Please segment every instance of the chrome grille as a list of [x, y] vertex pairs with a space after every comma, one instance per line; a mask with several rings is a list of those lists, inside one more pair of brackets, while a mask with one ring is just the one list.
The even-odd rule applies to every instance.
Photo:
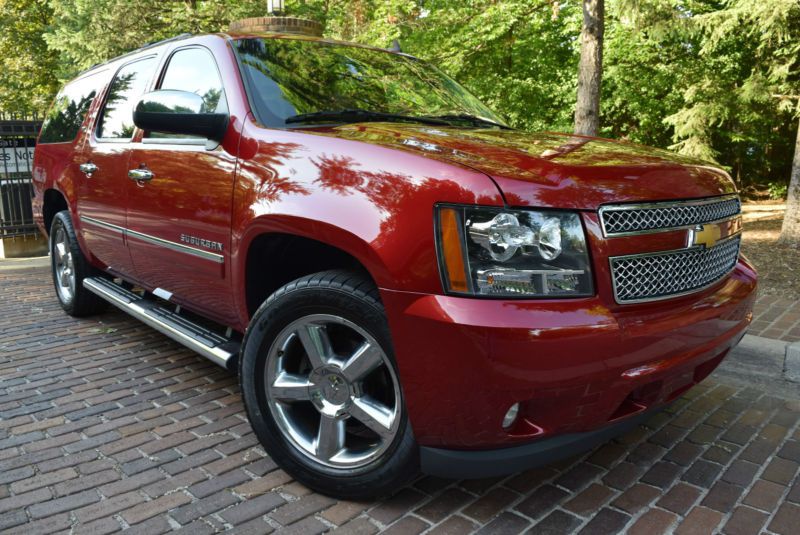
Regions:
[[615, 298], [618, 303], [628, 303], [661, 299], [680, 295], [697, 291], [718, 281], [732, 271], [738, 259], [740, 244], [740, 234], [717, 243], [714, 247], [706, 249], [702, 247], [646, 254], [612, 257], [610, 261]]
[[641, 233], [687, 227], [722, 220], [736, 215], [741, 212], [741, 204], [737, 195], [695, 201], [667, 202], [632, 205], [621, 205], [605, 206], [600, 209], [600, 215], [605, 236], [621, 235], [633, 233]]

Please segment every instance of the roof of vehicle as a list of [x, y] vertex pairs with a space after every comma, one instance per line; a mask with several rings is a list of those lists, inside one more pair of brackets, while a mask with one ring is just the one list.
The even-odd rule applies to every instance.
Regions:
[[364, 44], [308, 35], [291, 33], [265, 32], [221, 32], [219, 33], [197, 34], [185, 33], [162, 40], [148, 43], [141, 47], [101, 63], [96, 64], [78, 74], [73, 80], [81, 77], [97, 69], [147, 50], [170, 43], [182, 40], [206, 36], [215, 36], [229, 40], [256, 38], [263, 39], [277, 39], [298, 40], [316, 42], [323, 44], [357, 47], [390, 53], [410, 57], [414, 57], [404, 53]]
[[232, 40], [254, 38], [299, 40], [334, 45], [349, 46], [369, 49], [403, 55], [409, 55], [400, 52], [365, 44], [353, 42], [338, 40], [322, 37], [292, 33], [266, 32], [228, 32], [217, 34]]

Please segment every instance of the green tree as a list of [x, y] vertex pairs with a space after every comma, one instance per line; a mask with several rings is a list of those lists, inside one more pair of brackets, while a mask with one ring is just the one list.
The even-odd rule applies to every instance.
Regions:
[[26, 114], [43, 113], [54, 97], [59, 88], [59, 80], [51, 75], [57, 68], [59, 61], [58, 53], [48, 48], [42, 34], [53, 22], [52, 10], [46, 0], [0, 0], [0, 26], [3, 30], [0, 34], [0, 47], [3, 51], [0, 61], [0, 112]]

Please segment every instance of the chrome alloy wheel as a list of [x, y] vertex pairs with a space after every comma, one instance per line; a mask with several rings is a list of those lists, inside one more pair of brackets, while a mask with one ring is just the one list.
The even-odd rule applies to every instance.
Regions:
[[352, 469], [364, 466], [378, 458], [392, 443], [398, 431], [402, 403], [398, 380], [388, 357], [375, 339], [359, 326], [339, 316], [324, 314], [304, 316], [291, 323], [280, 332], [270, 347], [265, 370], [265, 389], [270, 411], [285, 437], [301, 452], [312, 460], [328, 467]]
[[57, 283], [56, 287], [61, 301], [65, 303], [70, 303], [75, 295], [76, 277], [74, 268], [73, 259], [67, 234], [63, 226], [59, 226], [53, 238], [52, 254], [55, 267], [55, 275]]

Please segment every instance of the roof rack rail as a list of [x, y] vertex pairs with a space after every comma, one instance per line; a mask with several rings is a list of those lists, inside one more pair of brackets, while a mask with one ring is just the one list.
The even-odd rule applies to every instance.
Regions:
[[156, 46], [183, 39], [193, 36], [194, 34], [186, 32], [176, 36], [157, 41], [149, 42], [141, 47], [103, 62], [97, 63], [79, 73], [77, 76], [80, 76], [99, 67], [140, 52], [154, 47]]

